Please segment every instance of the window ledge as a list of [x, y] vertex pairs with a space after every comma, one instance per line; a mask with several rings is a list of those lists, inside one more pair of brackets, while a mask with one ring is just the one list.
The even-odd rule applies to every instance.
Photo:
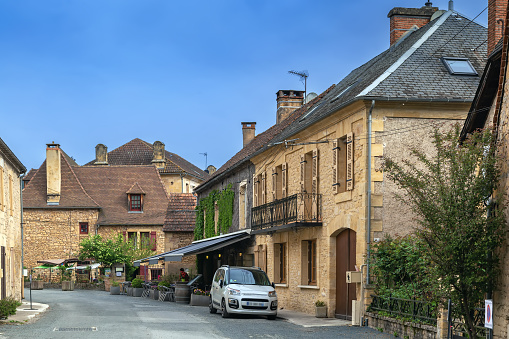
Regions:
[[276, 283], [275, 286], [277, 287], [288, 288], [288, 284], [286, 283]]
[[352, 200], [352, 191], [345, 191], [347, 192], [339, 193], [337, 194], [335, 198], [335, 203], [339, 203]]
[[138, 213], [139, 214], [144, 212], [142, 211], [128, 211], [128, 213]]
[[319, 290], [320, 288], [318, 286], [314, 285], [298, 285], [299, 288], [304, 289], [312, 289]]

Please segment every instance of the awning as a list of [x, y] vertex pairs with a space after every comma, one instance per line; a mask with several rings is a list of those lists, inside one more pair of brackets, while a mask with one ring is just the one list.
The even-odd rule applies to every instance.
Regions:
[[51, 268], [57, 265], [42, 264], [44, 265], [36, 266], [38, 267], [33, 267], [33, 269], [44, 269]]
[[37, 261], [37, 263], [53, 265], [59, 265], [63, 264], [72, 263], [79, 261], [77, 258], [70, 258], [68, 259], [53, 259], [41, 260]]
[[250, 237], [250, 230], [243, 230], [197, 241], [192, 242], [192, 244], [178, 249], [134, 261], [133, 265], [138, 267], [142, 263], [148, 262], [149, 265], [156, 264], [161, 260], [168, 261], [182, 261], [182, 257], [189, 255], [202, 254], [200, 253], [210, 252], [230, 245], [248, 238]]
[[87, 268], [94, 269], [98, 268], [101, 264], [102, 263], [93, 263], [95, 264], [85, 265], [84, 265], [72, 267], [67, 268], [67, 270], [84, 269], [89, 269]]

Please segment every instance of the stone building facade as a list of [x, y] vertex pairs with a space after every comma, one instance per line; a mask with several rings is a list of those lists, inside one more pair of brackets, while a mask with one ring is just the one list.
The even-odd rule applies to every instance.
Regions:
[[22, 260], [22, 251], [21, 244], [22, 234], [21, 219], [22, 215], [21, 206], [21, 176], [27, 170], [1, 138], [0, 140], [0, 273], [0, 299], [4, 299], [10, 296], [19, 301], [22, 299], [22, 285], [23, 281]]

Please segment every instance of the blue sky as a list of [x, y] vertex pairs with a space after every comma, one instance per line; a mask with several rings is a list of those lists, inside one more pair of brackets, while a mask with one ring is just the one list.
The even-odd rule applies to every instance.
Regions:
[[[338, 82], [351, 71], [389, 47], [389, 20], [386, 15], [394, 7], [422, 7], [426, 0], [366, 0], [360, 1], [326, 0], [305, 1], [249, 0], [182, 1], [158, 0], [77, 0], [27, 1], [5, 0], [0, 2], [0, 114], [2, 125], [0, 136], [28, 168], [38, 168], [44, 160], [46, 143], [56, 142], [81, 165], [95, 158], [95, 145], [103, 143], [111, 150], [137, 137], [152, 143], [157, 140], [164, 142], [167, 150], [178, 154], [201, 168], [205, 168], [204, 152], [208, 152], [208, 163], [219, 167], [242, 148], [241, 121], [255, 121], [257, 134], [275, 124], [276, 92], [281, 89], [304, 89], [297, 76], [288, 75], [288, 70], [309, 71], [308, 91], [319, 93]], [[487, 0], [455, 0], [454, 9], [470, 18], [476, 17], [487, 5]], [[431, 1], [441, 9], [447, 9], [448, 0]], [[487, 26], [486, 11], [475, 21]]]

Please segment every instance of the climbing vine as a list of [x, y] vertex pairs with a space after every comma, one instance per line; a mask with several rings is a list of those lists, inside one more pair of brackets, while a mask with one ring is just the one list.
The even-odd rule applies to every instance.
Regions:
[[[214, 190], [206, 197], [201, 199], [196, 207], [196, 223], [194, 233], [194, 240], [199, 240], [211, 237], [228, 232], [232, 224], [233, 216], [234, 192], [231, 184], [229, 184], [224, 190], [220, 191]], [[215, 215], [216, 203], [218, 210], [218, 221], [217, 235], [216, 232]]]

